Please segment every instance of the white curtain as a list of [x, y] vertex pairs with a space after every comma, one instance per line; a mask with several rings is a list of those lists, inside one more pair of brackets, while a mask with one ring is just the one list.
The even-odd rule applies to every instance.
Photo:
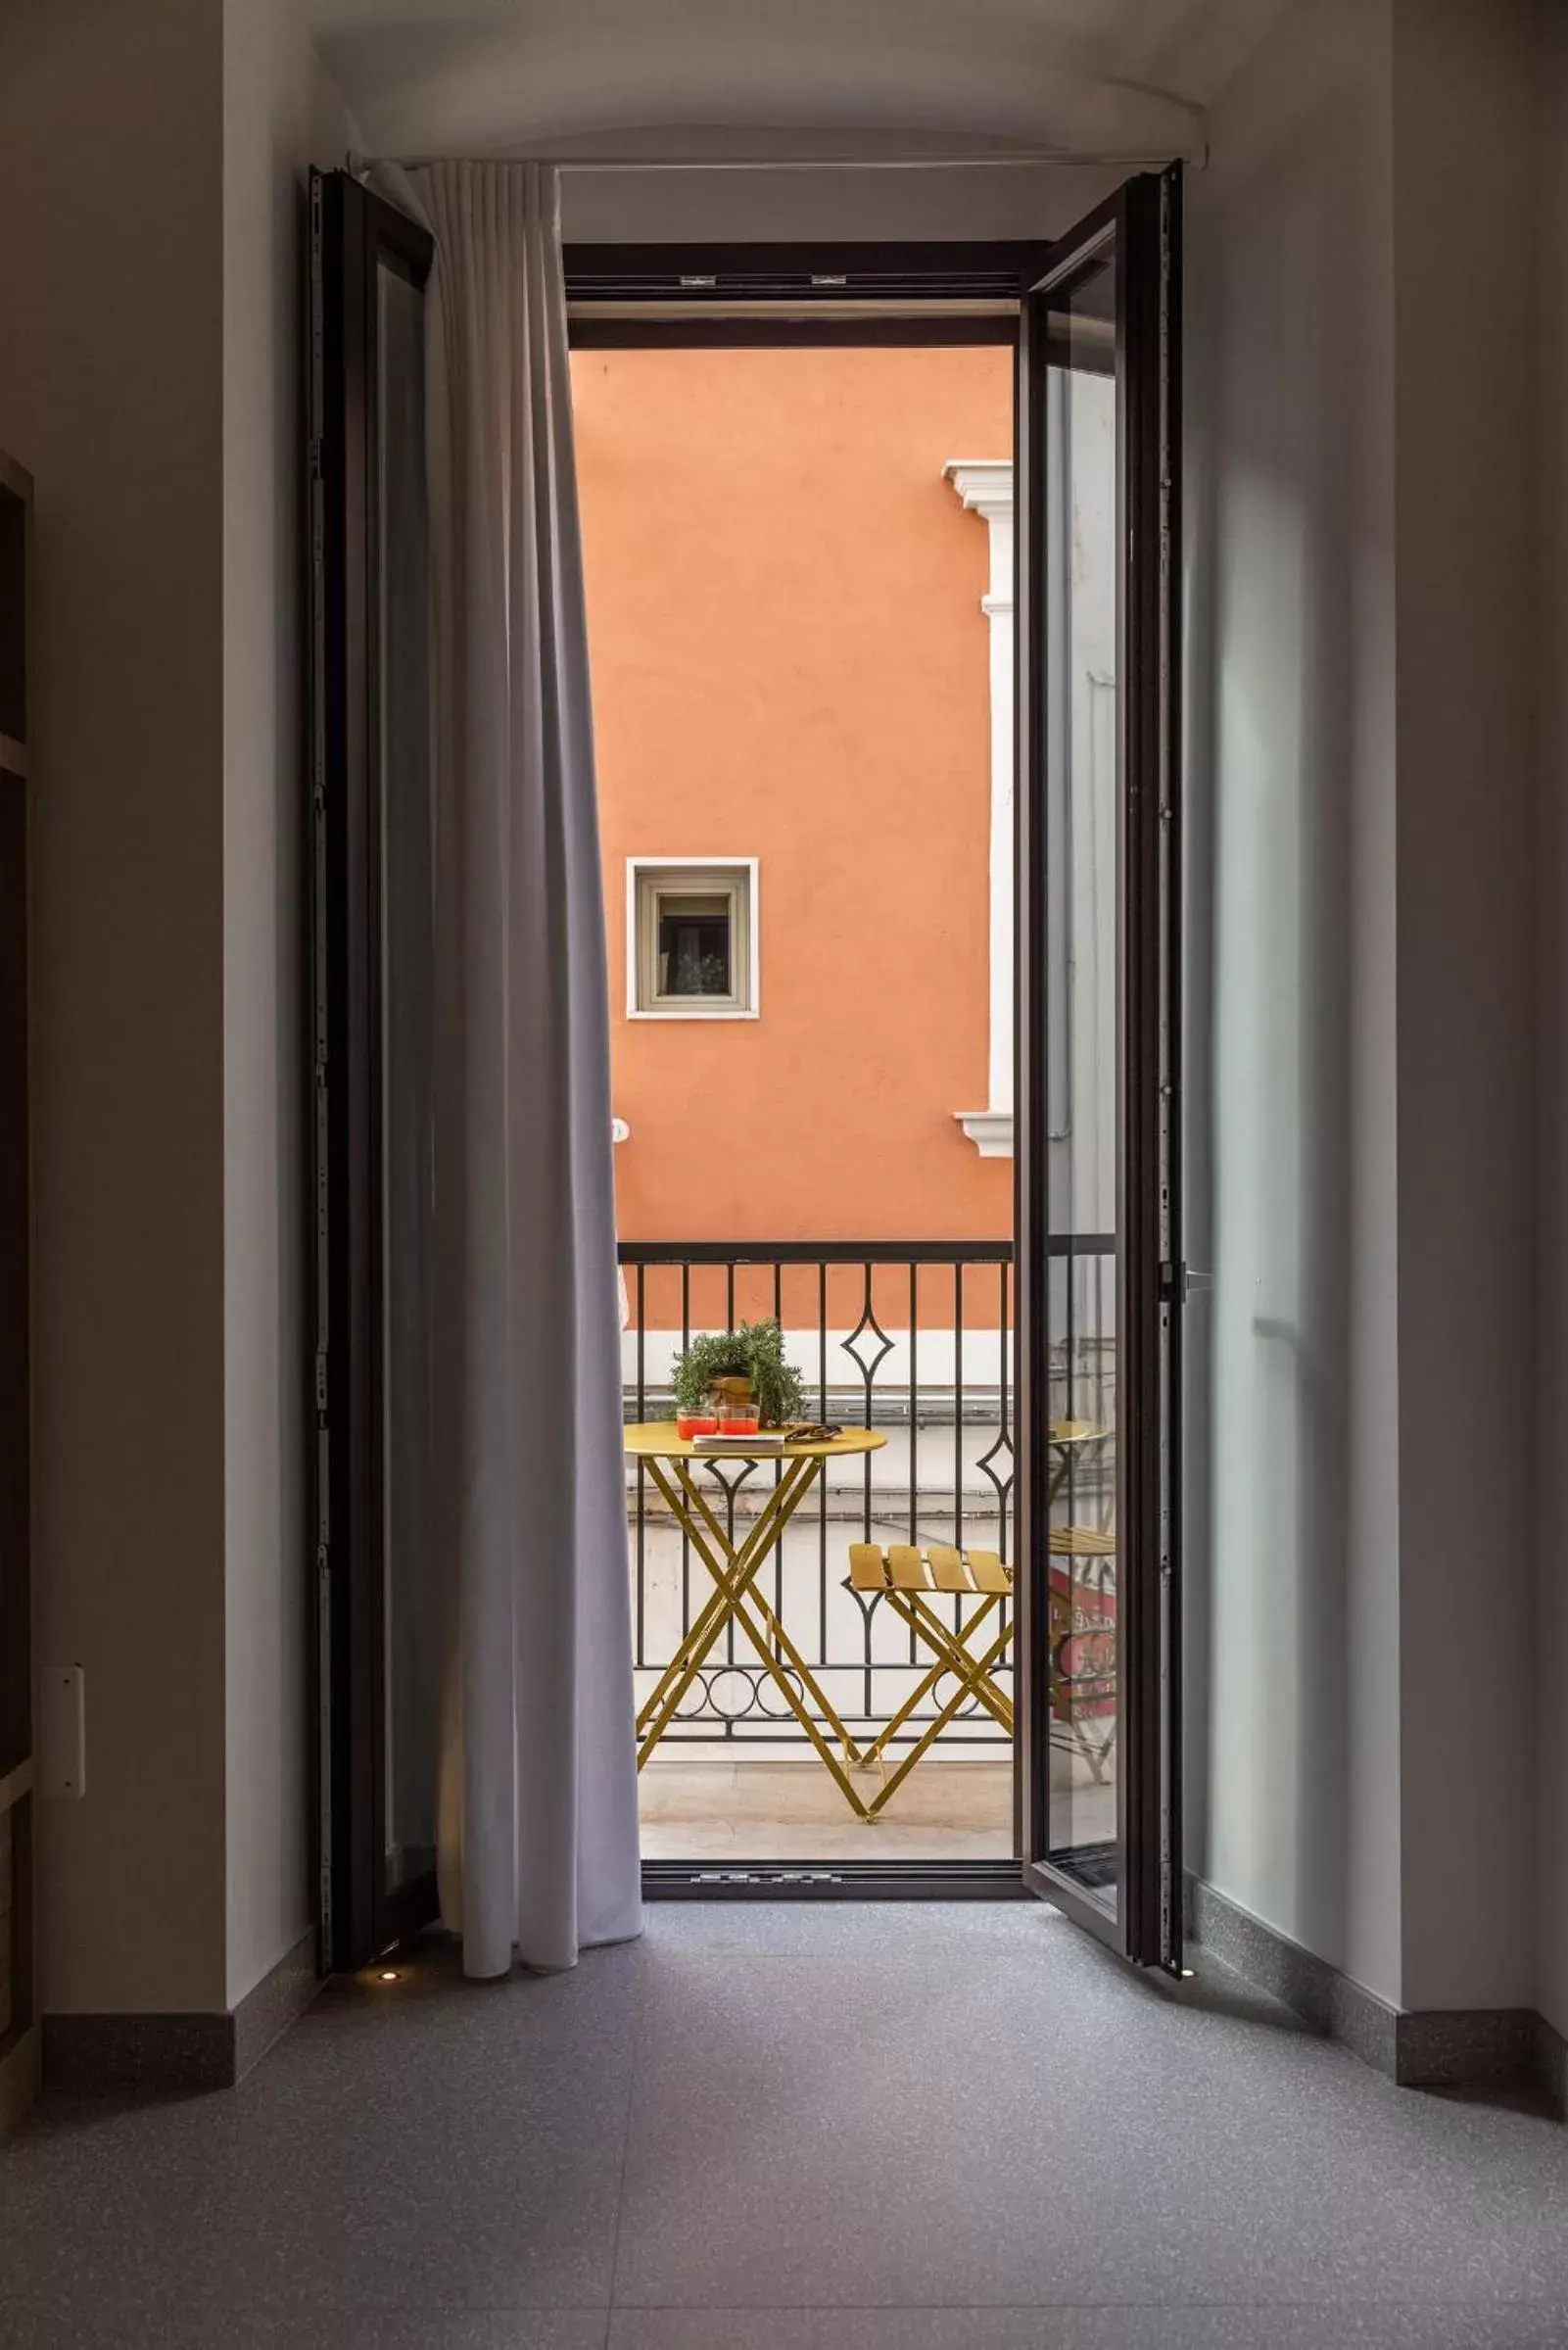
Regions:
[[439, 1859], [443, 1909], [472, 1976], [574, 1965], [581, 1946], [634, 1937], [641, 1925], [612, 1166], [607, 983], [556, 174], [536, 165], [454, 164], [376, 173], [379, 191], [425, 222], [437, 244], [427, 307], [428, 443], [436, 655], [438, 1451], [451, 1642]]

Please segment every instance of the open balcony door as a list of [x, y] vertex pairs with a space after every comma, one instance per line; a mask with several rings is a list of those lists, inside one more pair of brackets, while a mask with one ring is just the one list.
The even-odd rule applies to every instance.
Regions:
[[318, 1645], [318, 1907], [323, 1968], [356, 1969], [434, 1918], [441, 1645], [434, 1584], [431, 1199], [434, 1025], [428, 571], [424, 473], [424, 299], [433, 251], [426, 232], [342, 172], [312, 178], [310, 298], [311, 782], [313, 843], [314, 1579]]
[[1136, 1963], [1180, 1967], [1177, 1409], [1179, 1400], [1178, 1021], [1176, 262], [1178, 183], [1173, 172], [1134, 178], [1059, 244], [1023, 307], [1019, 402], [1019, 547], [1021, 1073], [1019, 1156], [1022, 1845], [1026, 1882]]

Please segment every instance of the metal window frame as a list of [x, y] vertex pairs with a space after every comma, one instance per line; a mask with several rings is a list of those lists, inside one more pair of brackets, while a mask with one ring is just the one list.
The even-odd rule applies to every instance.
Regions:
[[563, 254], [570, 342], [584, 349], [951, 346], [1016, 343], [1021, 299], [1048, 262], [1051, 246], [1039, 240], [829, 242], [643, 244], [568, 243]]
[[[662, 245], [568, 245], [563, 256], [570, 344], [575, 349], [859, 348], [1018, 346], [1020, 309], [1024, 292], [1047, 265], [1052, 248], [1046, 241]], [[958, 1872], [943, 1862], [791, 1863], [735, 1861], [720, 1875], [700, 1863], [644, 1863], [644, 1893], [651, 1898], [929, 1899], [1020, 1897], [1023, 1890], [1021, 1862], [1015, 1859]], [[801, 1243], [802, 1255], [832, 1261], [834, 1250]], [[629, 1003], [635, 969], [635, 923], [629, 942]], [[1018, 399], [1015, 361], [1014, 458], [1018, 463]], [[931, 1257], [945, 1255], [950, 1244], [930, 1243]], [[694, 1016], [642, 1012], [641, 1019]]]
[[[1180, 1308], [1182, 1303], [1179, 1100], [1179, 168], [1129, 180], [1075, 227], [1028, 296], [1020, 347], [1018, 514], [1020, 645], [1026, 645], [1049, 609], [1045, 535], [1026, 526], [1046, 484], [1044, 377], [1054, 351], [1046, 297], [1069, 285], [1115, 244], [1118, 280], [1116, 354], [1125, 390], [1117, 425], [1125, 690], [1121, 798], [1126, 846], [1117, 1312], [1124, 1366], [1118, 1408], [1118, 1645], [1122, 1701], [1117, 1838], [1119, 1897], [1115, 1915], [1050, 1861], [1049, 1687], [1031, 1626], [1048, 1620], [1048, 1556], [1036, 1522], [1047, 1480], [1044, 1434], [1028, 1399], [1049, 1391], [1047, 1102], [1019, 1093], [1018, 1154], [1020, 1504], [1021, 1835], [1024, 1883], [1132, 1962], [1178, 1974], [1182, 1957], [1180, 1708]], [[1045, 798], [1048, 748], [1044, 682], [1019, 665], [1017, 799], [1021, 997], [1020, 1071], [1047, 1037]]]

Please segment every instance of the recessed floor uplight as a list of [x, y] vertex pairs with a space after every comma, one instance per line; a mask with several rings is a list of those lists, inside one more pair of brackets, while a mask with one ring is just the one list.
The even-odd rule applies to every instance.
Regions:
[[400, 1979], [399, 1970], [395, 1969], [386, 1969], [379, 1972], [379, 1980], [384, 1983], [394, 1983]]

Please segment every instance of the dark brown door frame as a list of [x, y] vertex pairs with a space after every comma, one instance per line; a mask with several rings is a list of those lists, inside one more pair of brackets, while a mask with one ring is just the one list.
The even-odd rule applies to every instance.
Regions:
[[385, 1386], [382, 1335], [382, 905], [381, 901], [377, 270], [388, 265], [422, 286], [434, 256], [427, 233], [345, 173], [312, 174], [310, 446], [311, 804], [313, 881], [311, 1179], [314, 1443], [313, 1603], [317, 1626], [317, 1874], [321, 1967], [328, 1972], [358, 1967], [437, 1914], [434, 1872], [388, 1894], [384, 1886], [386, 1720], [384, 1547]]
[[[378, 1680], [382, 1615], [382, 1381], [379, 1307], [381, 1133], [377, 755], [374, 293], [378, 258], [422, 281], [432, 256], [422, 231], [341, 173], [313, 182], [311, 518], [315, 704], [312, 797], [317, 881], [315, 1090], [317, 1511], [314, 1570], [321, 1631], [320, 1873], [324, 1966], [358, 1966], [436, 1911], [433, 1878], [387, 1900], [380, 1866], [385, 1713]], [[1007, 341], [1018, 346], [1015, 464], [1021, 523], [1042, 457], [1029, 389], [1045, 366], [1044, 305], [1038, 298], [1094, 223], [1060, 245], [566, 248], [572, 342], [584, 346]], [[1166, 1394], [1121, 1422], [1123, 1559], [1138, 1562], [1122, 1593], [1121, 1668], [1134, 1733], [1121, 1751], [1122, 1848], [1141, 1855], [1125, 1886], [1117, 1928], [1042, 1860], [1025, 1860], [1022, 1878], [1141, 1963], [1180, 1963], [1179, 1862], [1173, 1772], [1177, 1721], [1174, 1448], [1176, 1304], [1174, 1097], [1157, 1117], [1129, 1121], [1127, 1166], [1139, 1208], [1123, 1221], [1118, 1288], [1128, 1302], [1128, 1359], [1151, 1367], [1164, 1345]], [[1173, 1068], [1175, 1034], [1164, 990], [1173, 963], [1174, 523], [1175, 338], [1154, 263], [1173, 253], [1175, 189], [1170, 177], [1131, 182], [1095, 216], [1124, 238], [1119, 335], [1129, 391], [1123, 474], [1138, 534], [1164, 515], [1162, 562], [1128, 579], [1124, 611], [1139, 647], [1130, 660], [1125, 747], [1139, 844], [1125, 908], [1151, 950], [1130, 960], [1129, 1066]], [[1021, 963], [1018, 1184], [1020, 1693], [1022, 1850], [1044, 1852], [1047, 1679], [1029, 1627], [1044, 1623], [1046, 1555], [1033, 1518], [1043, 1480], [1048, 1390], [1044, 1279], [1050, 1254], [1040, 1089], [1027, 1079], [1045, 1035], [1044, 866], [1034, 790], [1042, 774], [1043, 715], [1025, 657], [1018, 663], [1018, 935]], [[1020, 528], [1019, 645], [1026, 650], [1043, 582]], [[910, 315], [909, 304], [945, 298], [1005, 305], [989, 315]], [[822, 1895], [889, 1890], [846, 1869]], [[935, 1866], [898, 1891], [940, 1897], [949, 1888]], [[737, 302], [785, 305], [763, 317], [721, 314]], [[1017, 1862], [997, 1869], [995, 1892], [1022, 1890]], [[632, 314], [584, 317], [580, 305], [597, 299]], [[1154, 368], [1157, 404], [1131, 394]]]
[[[585, 349], [678, 349], [1018, 345], [1022, 297], [1050, 262], [1048, 242], [952, 242], [926, 244], [567, 245], [564, 256], [570, 344]], [[989, 1899], [1018, 1897], [1024, 1892], [1020, 1861], [870, 1861], [817, 1865], [736, 1860], [718, 1873], [707, 1863], [644, 1862], [643, 1891], [650, 1897], [733, 1899]], [[995, 305], [988, 314], [973, 309], [944, 315], [907, 307], [945, 302]], [[770, 305], [771, 315], [726, 315], [736, 303]], [[615, 316], [586, 315], [584, 305], [614, 303]], [[1015, 464], [1019, 410], [1015, 376]], [[676, 304], [683, 315], [654, 315]], [[856, 316], [831, 315], [852, 304]]]
[[[1017, 304], [1047, 264], [1052, 247], [1041, 241], [855, 243], [623, 245], [580, 243], [565, 246], [564, 264], [571, 343], [578, 348], [712, 348], [1014, 344], [1018, 329]], [[913, 312], [907, 306], [945, 303], [997, 304], [994, 312]], [[769, 305], [773, 315], [735, 315], [735, 305]], [[599, 305], [614, 305], [616, 315], [594, 315]], [[673, 305], [684, 314], [660, 316]], [[859, 316], [837, 314], [858, 305]]]

